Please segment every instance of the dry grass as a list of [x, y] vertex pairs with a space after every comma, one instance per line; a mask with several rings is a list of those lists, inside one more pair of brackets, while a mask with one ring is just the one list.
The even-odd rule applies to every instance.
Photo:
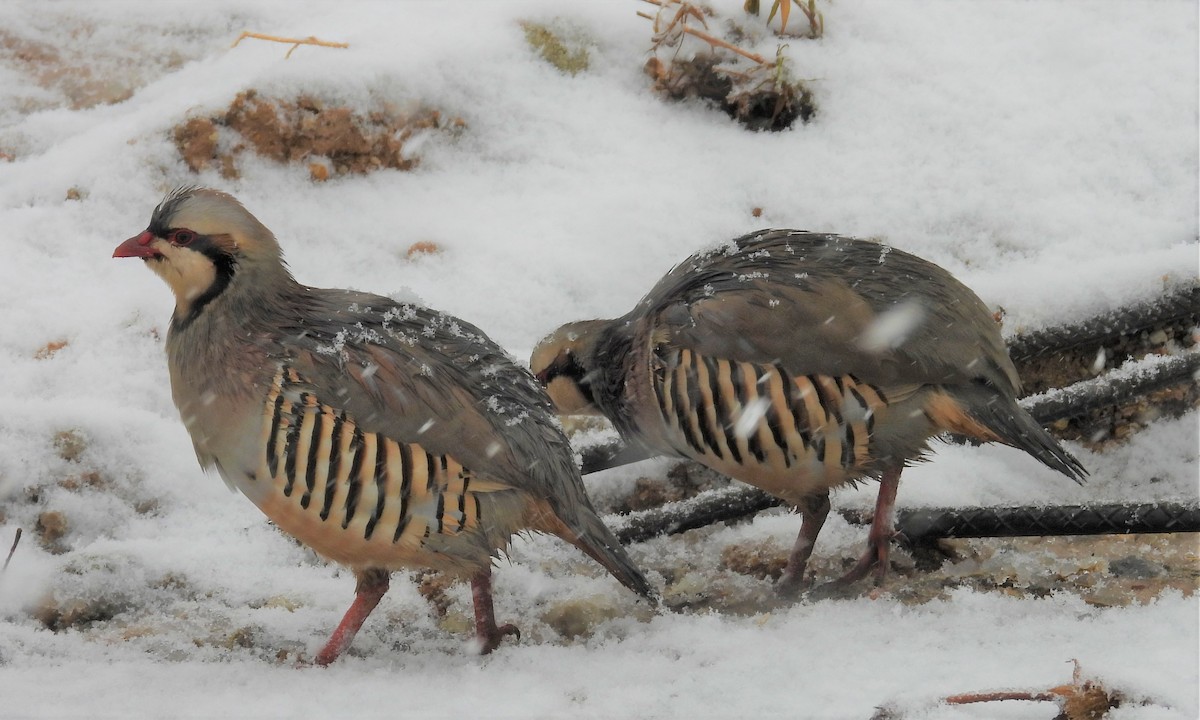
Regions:
[[409, 152], [408, 143], [419, 134], [430, 132], [459, 133], [466, 127], [461, 118], [446, 118], [439, 111], [423, 107], [407, 109], [386, 105], [365, 113], [358, 113], [348, 107], [328, 104], [316, 97], [302, 96], [292, 100], [264, 97], [251, 89], [236, 96], [226, 111], [214, 116], [193, 117], [176, 126], [173, 132], [174, 142], [184, 162], [194, 173], [214, 168], [225, 178], [238, 177], [238, 158], [246, 151], [278, 162], [302, 164], [316, 182], [347, 174], [364, 174], [386, 168], [410, 171], [418, 165], [420, 159]]
[[524, 31], [527, 44], [544, 60], [559, 70], [572, 76], [587, 70], [590, 65], [590, 54], [586, 42], [576, 33], [572, 33], [564, 29], [541, 23], [523, 22], [522, 27]]
[[[711, 10], [683, 0], [643, 0], [659, 8], [656, 13], [637, 13], [653, 22], [652, 50], [656, 54], [645, 64], [644, 71], [652, 78], [654, 91], [670, 100], [701, 99], [717, 107], [749, 129], [778, 131], [792, 126], [796, 120], [807, 122], [816, 112], [815, 98], [804, 82], [793, 78], [783, 53], [783, 45], [778, 46], [775, 57], [767, 58], [740, 47], [736, 40], [747, 35], [734, 21], [726, 19], [724, 23], [729, 38], [717, 36], [710, 26]], [[685, 53], [689, 38], [705, 43], [698, 50], [693, 43]]]

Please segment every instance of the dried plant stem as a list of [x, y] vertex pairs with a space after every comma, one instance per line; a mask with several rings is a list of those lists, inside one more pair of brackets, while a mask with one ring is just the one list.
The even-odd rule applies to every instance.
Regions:
[[970, 693], [949, 696], [943, 699], [945, 703], [953, 705], [1013, 700], [1032, 701], [1056, 701], [1060, 699], [1060, 695], [1053, 692], [1000, 691], [996, 692]]
[[[681, 24], [681, 30], [700, 39], [713, 46], [729, 50], [736, 53], [761, 65], [773, 65], [773, 63], [767, 60], [760, 55], [745, 50], [701, 30], [698, 30], [687, 25]], [[668, 0], [643, 0], [647, 2], [662, 7], [672, 3]], [[636, 15], [654, 21], [655, 16], [639, 11]]]
[[335, 48], [349, 48], [348, 43], [324, 41], [312, 36], [305, 38], [287, 38], [244, 31], [230, 47], [235, 47], [244, 39], [250, 38], [293, 45], [285, 55], [285, 60], [301, 45], [311, 45]]
[[3, 567], [0, 567], [0, 573], [6, 570], [18, 545], [22, 535], [22, 528], [17, 528], [13, 542], [5, 561]]
[[[1083, 717], [1101, 717], [1090, 713], [1081, 715], [1078, 711], [1082, 708], [1097, 709], [1096, 700], [1102, 701], [1102, 705], [1105, 709], [1116, 706], [1112, 701], [1114, 696], [1101, 686], [1083, 679], [1080, 663], [1077, 659], [1071, 659], [1074, 666], [1071, 683], [1057, 686], [1041, 692], [1021, 691], [1002, 691], [958, 694], [943, 698], [942, 702], [953, 705], [1014, 700], [1023, 701], [1056, 702], [1064, 707], [1064, 712], [1060, 717], [1070, 718]], [[1067, 706], [1072, 704], [1077, 706], [1074, 713]], [[1079, 705], [1081, 698], [1086, 705]]]
[[[1071, 682], [1041, 691], [1005, 691], [975, 692], [952, 695], [938, 700], [938, 704], [959, 705], [1005, 701], [1055, 702], [1061, 712], [1055, 717], [1064, 720], [1100, 720], [1109, 717], [1108, 710], [1131, 702], [1131, 698], [1119, 690], [1111, 690], [1096, 680], [1084, 680], [1078, 660], [1072, 660], [1074, 667]], [[901, 708], [881, 706], [871, 720], [900, 720], [905, 714]], [[1158, 704], [1148, 699], [1133, 701], [1143, 706]]]
[[810, 25], [810, 30], [813, 37], [820, 37], [823, 33], [823, 19], [820, 14], [816, 10], [814, 0], [809, 0], [807, 5], [799, 0], [795, 0], [797, 5], [806, 17]]

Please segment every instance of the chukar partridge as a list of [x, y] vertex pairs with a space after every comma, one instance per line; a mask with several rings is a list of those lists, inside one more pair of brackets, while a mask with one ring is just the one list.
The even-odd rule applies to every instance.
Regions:
[[1050, 467], [1080, 482], [1086, 470], [1016, 403], [1020, 383], [992, 315], [974, 293], [941, 268], [918, 257], [875, 242], [792, 230], [771, 230], [746, 235], [712, 251], [695, 254], [674, 268], [627, 315], [614, 319], [567, 323], [538, 344], [530, 365], [563, 414], [604, 414], [626, 440], [650, 451], [692, 459], [795, 504], [802, 516], [801, 528], [778, 586], [783, 593], [798, 590], [817, 535], [828, 513], [830, 489], [867, 478], [878, 478], [881, 484], [867, 551], [839, 583], [858, 581], [875, 568], [877, 583], [884, 577], [892, 531], [892, 509], [902, 468], [925, 455], [929, 438], [946, 431], [1018, 447]]
[[428, 567], [471, 580], [477, 637], [487, 653], [516, 628], [496, 625], [490, 588], [491, 562], [517, 531], [555, 533], [596, 560], [627, 587], [650, 599], [652, 588], [593, 510], [548, 397], [529, 372], [519, 367], [477, 328], [452, 316], [364, 292], [312, 288], [296, 282], [284, 263], [275, 236], [232, 196], [210, 189], [186, 187], [170, 192], [154, 211], [148, 229], [117, 246], [113, 256], [140, 258], [173, 289], [176, 301], [166, 344], [173, 397], [203, 467], [214, 468], [281, 528], [324, 556], [351, 567], [357, 577], [356, 598], [315, 662], [328, 665], [344, 651], [388, 588], [390, 570]]

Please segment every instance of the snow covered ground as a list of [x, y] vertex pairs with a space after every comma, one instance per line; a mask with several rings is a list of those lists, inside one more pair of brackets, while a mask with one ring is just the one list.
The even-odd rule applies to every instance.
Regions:
[[[1050, 718], [1046, 705], [951, 707], [928, 704], [949, 692], [1048, 687], [1069, 679], [1071, 658], [1109, 685], [1154, 702], [1114, 710], [1112, 718], [1192, 719], [1200, 715], [1198, 599], [1170, 591], [1144, 606], [1100, 609], [1066, 592], [1035, 600], [957, 589], [948, 599], [906, 606], [887, 595], [726, 612], [651, 612], [571, 548], [552, 538], [520, 539], [496, 574], [497, 613], [522, 627], [524, 639], [479, 658], [464, 639], [470, 594], [455, 586], [446, 619], [436, 618], [414, 584], [400, 576], [346, 658], [326, 670], [294, 670], [289, 659], [317, 649], [350, 601], [354, 579], [273, 530], [252, 505], [200, 471], [170, 398], [162, 342], [172, 303], [167, 288], [137, 263], [109, 259], [115, 245], [145, 228], [155, 203], [170, 186], [198, 181], [232, 192], [276, 234], [301, 282], [408, 296], [475, 322], [519, 359], [561, 321], [624, 313], [667, 268], [696, 249], [763, 226], [792, 227], [882, 238], [943, 265], [1007, 314], [1006, 334], [1071, 320], [1152, 296], [1197, 276], [1198, 116], [1196, 2], [818, 1], [827, 22], [823, 40], [788, 40], [787, 57], [814, 89], [820, 112], [811, 124], [778, 134], [753, 134], [703, 106], [660, 102], [642, 73], [651, 31], [632, 0], [442, 3], [12, 2], [0, 6], [0, 555], [19, 526], [28, 533], [0, 582], [0, 717], [752, 717], [865, 718], [885, 702], [909, 707], [908, 718]], [[304, 166], [245, 159], [238, 181], [186, 171], [169, 134], [186, 117], [219, 111], [246, 88], [287, 99], [303, 92], [357, 108], [419, 100], [467, 122], [460, 138], [433, 134], [418, 149], [420, 168], [312, 183]], [[1197, 416], [1160, 423], [1104, 456], [1074, 448], [1094, 475], [1083, 489], [1007, 448], [948, 446], [904, 475], [901, 506], [1197, 499]], [[790, 545], [799, 519], [771, 512], [751, 523], [643, 543], [631, 551], [659, 582], [671, 564], [693, 564], [699, 591], [709, 583], [753, 595], [761, 583], [716, 568], [722, 547], [750, 539]], [[554, 70], [527, 47], [519, 21], [559, 21], [590, 39], [591, 69], [573, 77]], [[54, 633], [36, 617], [49, 598], [109, 608], [109, 619]], [[228, 47], [242, 30], [344, 41], [350, 49], [287, 48], [257, 41]], [[854, 556], [864, 532], [832, 518], [816, 556]], [[598, 497], [667, 465], [651, 461], [588, 478]], [[66, 518], [60, 555], [39, 546], [33, 527], [44, 510]], [[128, 100], [87, 107], [79, 87], [111, 94], [127, 87]], [[838, 493], [835, 507], [869, 506], [874, 487]], [[418, 240], [436, 243], [444, 252], [409, 260], [405, 251]], [[582, 635], [560, 632], [581, 602], [587, 609]], [[713, 0], [722, 13], [738, 16], [742, 0]], [[773, 57], [775, 39], [753, 48]]]

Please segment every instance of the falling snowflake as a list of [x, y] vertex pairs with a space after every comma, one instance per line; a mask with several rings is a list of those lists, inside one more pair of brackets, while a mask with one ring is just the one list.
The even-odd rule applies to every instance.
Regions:
[[915, 300], [897, 304], [875, 318], [858, 340], [859, 347], [868, 352], [881, 352], [899, 347], [906, 341], [913, 331], [919, 327], [926, 317], [926, 311]]
[[769, 400], [762, 398], [756, 398], [743, 408], [741, 413], [734, 424], [734, 433], [737, 438], [746, 438], [755, 433], [759, 423], [766, 414], [770, 404]]

